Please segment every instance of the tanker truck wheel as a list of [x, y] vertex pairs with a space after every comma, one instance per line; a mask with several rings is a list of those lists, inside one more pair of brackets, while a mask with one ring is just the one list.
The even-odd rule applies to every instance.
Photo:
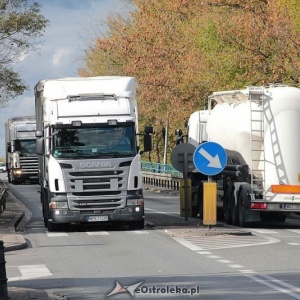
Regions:
[[225, 193], [224, 204], [224, 218], [226, 223], [230, 225], [232, 224], [232, 215], [231, 217], [232, 209], [231, 207], [232, 203], [232, 199], [231, 201], [232, 195], [232, 185], [230, 184], [229, 183]]
[[231, 204], [230, 206], [231, 210], [231, 224], [235, 226], [239, 225], [238, 224], [238, 218], [237, 203], [236, 205], [235, 200], [234, 193], [231, 194], [231, 200], [230, 198]]
[[242, 189], [239, 195], [238, 202], [238, 222], [240, 227], [246, 227], [246, 216], [244, 203], [243, 198], [244, 194], [245, 194]]

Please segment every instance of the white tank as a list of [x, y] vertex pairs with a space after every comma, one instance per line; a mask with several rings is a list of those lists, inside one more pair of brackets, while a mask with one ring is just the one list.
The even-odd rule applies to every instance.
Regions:
[[[214, 97], [218, 103], [211, 111], [207, 119], [207, 131], [208, 141], [216, 142], [223, 146], [225, 149], [238, 151], [243, 156], [249, 167], [253, 166], [253, 170], [259, 170], [264, 169], [266, 188], [267, 190], [270, 185], [283, 183], [288, 184], [300, 184], [300, 89], [292, 87], [278, 86], [279, 87], [261, 88], [252, 88], [238, 91], [214, 93]], [[260, 113], [254, 110], [261, 110], [261, 106], [256, 102], [252, 102], [251, 107], [248, 98], [250, 92], [253, 97], [264, 97], [264, 126], [263, 137], [259, 131], [253, 131], [260, 129], [259, 122], [251, 122], [251, 109], [252, 111], [252, 119], [259, 119]], [[264, 153], [259, 151], [253, 156], [256, 151], [251, 151], [251, 129], [252, 127], [252, 139], [257, 139], [252, 149], [264, 149]], [[252, 172], [258, 176], [263, 175], [263, 172], [257, 171]], [[232, 96], [236, 94], [240, 96]]]

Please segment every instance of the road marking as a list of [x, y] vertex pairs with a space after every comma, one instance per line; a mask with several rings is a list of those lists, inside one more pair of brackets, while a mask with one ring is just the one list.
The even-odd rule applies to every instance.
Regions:
[[244, 266], [236, 264], [231, 264], [233, 265], [227, 265], [230, 267], [235, 269], [239, 269], [244, 268]]
[[17, 277], [8, 278], [9, 283], [11, 281], [25, 280], [43, 277], [52, 276], [52, 274], [47, 267], [43, 264], [39, 265], [22, 265], [17, 267], [22, 275]]
[[287, 229], [290, 231], [295, 233], [300, 234], [300, 229]]
[[[299, 289], [293, 286], [271, 277], [272, 276], [264, 275], [259, 275], [269, 280], [260, 279], [258, 276], [250, 275], [244, 275], [247, 277], [259, 283], [269, 287], [282, 293], [287, 294], [292, 297], [296, 299], [300, 299], [300, 295], [293, 292], [291, 291], [299, 291]], [[290, 290], [283, 288], [268, 281], [270, 281], [270, 280], [278, 284], [289, 288]]]
[[126, 231], [126, 233], [131, 234], [148, 234], [149, 232], [145, 230], [137, 230], [135, 231]]
[[268, 244], [277, 243], [281, 241], [273, 237], [256, 235], [248, 236], [237, 236], [231, 235], [225, 236], [221, 235], [221, 236], [198, 236], [177, 237], [173, 237], [173, 239], [189, 249], [197, 251], [207, 251], [219, 249], [234, 248], [251, 246]]
[[69, 236], [68, 233], [62, 233], [64, 232], [58, 233], [52, 233], [48, 232], [46, 233], [48, 237], [56, 237]]
[[252, 231], [263, 234], [279, 234], [279, 232], [267, 229], [251, 229], [251, 231]]
[[245, 270], [237, 270], [240, 272], [244, 274], [258, 273], [256, 271], [244, 269]]
[[109, 235], [109, 233], [107, 232], [100, 232], [94, 231], [96, 232], [85, 232], [89, 235]]
[[229, 260], [221, 259], [222, 260], [217, 260], [218, 262], [226, 264], [229, 264], [233, 263], [233, 262]]
[[300, 246], [300, 243], [286, 243], [293, 246]]

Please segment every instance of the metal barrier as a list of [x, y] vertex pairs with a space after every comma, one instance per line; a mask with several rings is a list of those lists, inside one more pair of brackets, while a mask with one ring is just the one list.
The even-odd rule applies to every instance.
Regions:
[[157, 187], [175, 190], [180, 190], [180, 179], [183, 177], [182, 173], [177, 171], [171, 164], [164, 164], [148, 162], [141, 162], [142, 173], [143, 179], [143, 184]]
[[157, 173], [149, 172], [142, 172], [143, 180], [143, 184], [157, 187], [175, 190], [180, 190], [180, 178], [175, 178], [170, 174]]
[[178, 171], [170, 164], [166, 164], [147, 162], [141, 162], [141, 165], [142, 171], [156, 173], [170, 174], [172, 177], [177, 178], [181, 178], [183, 177], [182, 173]]

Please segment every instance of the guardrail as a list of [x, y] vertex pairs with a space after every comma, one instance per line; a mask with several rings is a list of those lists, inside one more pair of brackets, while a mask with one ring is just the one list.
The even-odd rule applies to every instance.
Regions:
[[168, 164], [164, 164], [148, 162], [142, 162], [141, 165], [142, 168], [143, 184], [161, 188], [176, 190], [180, 190], [180, 180], [184, 177], [182, 173], [177, 171], [172, 165]]
[[175, 190], [180, 190], [180, 178], [175, 178], [170, 174], [157, 173], [147, 172], [142, 172], [143, 182], [144, 185], [148, 185], [157, 187]]

